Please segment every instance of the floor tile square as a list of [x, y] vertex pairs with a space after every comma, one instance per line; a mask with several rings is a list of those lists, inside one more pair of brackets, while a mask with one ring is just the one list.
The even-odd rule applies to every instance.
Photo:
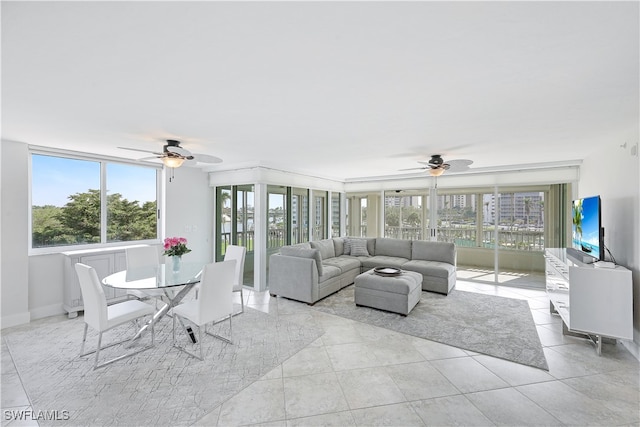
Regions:
[[406, 400], [403, 394], [391, 377], [384, 369], [378, 368], [370, 368], [366, 369], [360, 369], [338, 372], [337, 376], [345, 396], [348, 402], [350, 409], [355, 409], [403, 402]]

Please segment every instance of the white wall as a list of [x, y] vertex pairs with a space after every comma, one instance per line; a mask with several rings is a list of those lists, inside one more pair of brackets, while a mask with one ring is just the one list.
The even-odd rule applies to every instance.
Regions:
[[1, 320], [1, 327], [8, 327], [29, 322], [30, 318], [28, 300], [28, 260], [27, 256], [28, 246], [28, 152], [26, 144], [7, 141], [1, 141], [1, 167], [0, 172], [1, 196], [1, 217], [0, 224], [2, 237], [1, 244], [1, 259], [2, 269], [0, 274]]
[[[605, 243], [619, 264], [624, 266], [632, 271], [634, 295], [634, 346], [630, 343], [630, 349], [637, 357], [640, 344], [640, 173], [640, 158], [637, 154], [638, 131], [631, 131], [627, 138], [627, 147], [620, 147], [625, 141], [608, 143], [584, 160], [580, 173], [578, 188], [578, 197], [585, 197], [600, 195], [602, 202], [602, 225], [605, 229]], [[631, 154], [635, 146], [635, 154]]]
[[172, 182], [165, 181], [166, 194], [165, 201], [165, 207], [166, 217], [164, 221], [166, 237], [185, 237], [188, 241], [187, 246], [193, 251], [183, 257], [183, 261], [190, 261], [213, 262], [213, 226], [215, 209], [214, 200], [214, 189], [209, 186], [209, 178], [208, 173], [196, 168], [184, 167], [175, 170]]

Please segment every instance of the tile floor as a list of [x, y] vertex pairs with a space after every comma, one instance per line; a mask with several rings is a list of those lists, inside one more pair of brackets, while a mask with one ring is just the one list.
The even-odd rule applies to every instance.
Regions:
[[[511, 426], [534, 425], [567, 425], [640, 426], [640, 363], [621, 345], [603, 345], [603, 356], [598, 357], [592, 344], [586, 340], [562, 335], [560, 319], [549, 314], [549, 302], [542, 288], [544, 277], [507, 274], [499, 276], [499, 282], [514, 286], [498, 286], [493, 283], [493, 274], [479, 269], [460, 269], [456, 290], [483, 293], [528, 300], [550, 368], [548, 372], [319, 312], [303, 304], [280, 298], [270, 298], [268, 293], [244, 292], [248, 306], [297, 322], [311, 322], [326, 330], [322, 337], [225, 402], [195, 424], [205, 426], [267, 425], [272, 426], [347, 426], [498, 425]], [[11, 412], [31, 410], [31, 403], [3, 339], [1, 358], [2, 402], [2, 426], [39, 425], [35, 422], [10, 420]], [[12, 329], [6, 329], [2, 335], [10, 334]]]

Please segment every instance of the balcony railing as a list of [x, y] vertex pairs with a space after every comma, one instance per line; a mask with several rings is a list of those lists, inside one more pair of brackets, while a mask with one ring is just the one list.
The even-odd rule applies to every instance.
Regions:
[[[542, 230], [536, 230], [500, 229], [499, 234], [499, 248], [530, 251], [544, 251], [544, 234]], [[482, 230], [481, 244], [477, 243], [476, 235], [477, 229], [449, 227], [440, 227], [438, 231], [438, 241], [452, 242], [461, 247], [475, 247], [494, 248], [496, 243], [495, 230]], [[385, 227], [385, 237], [398, 238], [408, 240], [423, 240], [423, 232], [421, 227]], [[267, 249], [274, 249], [286, 245], [286, 234], [283, 228], [274, 228], [267, 231]], [[254, 231], [237, 232], [236, 240], [239, 245], [247, 247], [247, 251], [253, 251], [254, 245]], [[221, 239], [224, 246], [231, 244], [231, 233], [221, 233]], [[320, 240], [321, 227], [314, 230], [314, 240]], [[366, 235], [366, 225], [361, 228], [362, 236]]]
[[[544, 244], [544, 232], [541, 230], [500, 229], [498, 233], [499, 239], [499, 247], [503, 249], [510, 249], [532, 251], [543, 251], [545, 247]], [[495, 230], [483, 230], [481, 242], [479, 246], [476, 239], [477, 233], [477, 229], [451, 227], [440, 227], [438, 230], [438, 241], [449, 242], [454, 242], [457, 246], [470, 247], [480, 247], [491, 248], [495, 247], [496, 238], [496, 234]], [[385, 236], [390, 237], [411, 240], [423, 240], [422, 227], [391, 227], [387, 226], [385, 230]]]

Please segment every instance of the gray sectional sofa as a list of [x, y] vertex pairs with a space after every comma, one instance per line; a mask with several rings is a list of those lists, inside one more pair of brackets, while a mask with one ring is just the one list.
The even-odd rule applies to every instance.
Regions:
[[358, 275], [372, 268], [383, 266], [389, 266], [420, 273], [422, 277], [422, 290], [448, 294], [455, 285], [456, 277], [456, 249], [453, 243], [405, 240], [388, 238], [351, 238], [334, 238], [282, 247], [279, 253], [271, 256], [269, 262], [269, 291], [272, 296], [280, 296], [312, 304], [321, 299], [353, 283]]

